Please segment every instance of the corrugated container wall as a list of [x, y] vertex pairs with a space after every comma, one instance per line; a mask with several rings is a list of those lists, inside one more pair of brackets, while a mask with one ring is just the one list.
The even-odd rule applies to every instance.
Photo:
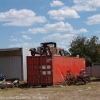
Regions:
[[25, 64], [27, 64], [26, 60], [26, 56], [30, 56], [30, 54], [29, 49], [19, 48], [8, 48], [6, 49], [0, 49], [0, 73], [4, 74], [7, 78], [19, 78], [22, 82], [22, 80], [26, 80], [27, 78], [27, 65]]
[[28, 85], [53, 85], [61, 83], [63, 80], [63, 79], [60, 73], [64, 73], [62, 74], [66, 75], [66, 73], [68, 70], [72, 70], [72, 72], [76, 75], [78, 75], [80, 70], [83, 69], [85, 69], [85, 60], [82, 58], [69, 57], [55, 56], [35, 56], [37, 57], [28, 56], [27, 59], [27, 81]]

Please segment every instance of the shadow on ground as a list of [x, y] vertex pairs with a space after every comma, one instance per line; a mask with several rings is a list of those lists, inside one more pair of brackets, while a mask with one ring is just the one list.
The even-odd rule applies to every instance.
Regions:
[[[21, 82], [23, 83], [19, 84], [19, 88], [29, 88], [31, 87], [34, 88], [32, 87], [37, 88], [39, 87], [40, 89], [41, 86], [30, 86], [26, 83], [28, 82]], [[90, 78], [91, 82], [100, 82], [100, 78], [97, 78], [94, 77]], [[63, 85], [62, 83], [61, 85]], [[43, 88], [44, 87], [42, 87], [42, 88]]]

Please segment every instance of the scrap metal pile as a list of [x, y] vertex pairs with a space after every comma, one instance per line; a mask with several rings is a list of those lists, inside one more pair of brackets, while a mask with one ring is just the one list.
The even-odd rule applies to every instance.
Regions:
[[0, 74], [0, 88], [3, 88], [1, 89], [6, 88], [18, 87], [19, 85], [19, 78], [14, 78], [6, 79], [6, 76], [2, 74]]
[[80, 84], [85, 84], [89, 82], [90, 82], [90, 77], [89, 77], [84, 69], [81, 70], [79, 75], [74, 75], [72, 71], [71, 70], [67, 71], [66, 75], [65, 75], [62, 73], [61, 73], [63, 77], [65, 84], [69, 86], [73, 84], [75, 85]]
[[59, 48], [56, 47], [56, 43], [54, 42], [48, 42], [44, 43], [41, 43], [41, 46], [37, 48], [37, 51], [36, 48], [30, 48], [31, 54], [32, 56], [36, 56], [34, 55], [38, 54], [42, 56], [43, 55], [50, 55], [57, 54], [63, 56], [65, 55], [64, 50], [65, 49]]

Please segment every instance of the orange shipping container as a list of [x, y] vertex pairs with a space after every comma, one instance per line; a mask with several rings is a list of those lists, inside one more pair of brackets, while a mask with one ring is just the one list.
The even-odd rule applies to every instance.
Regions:
[[43, 85], [47, 86], [50, 85], [54, 85], [59, 84], [64, 81], [61, 75], [62, 72], [65, 76], [67, 74], [65, 73], [69, 70], [73, 70], [71, 71], [75, 74], [73, 75], [79, 75], [79, 71], [82, 69], [85, 69], [85, 62], [84, 58], [69, 57], [61, 56], [38, 56], [32, 57], [34, 56], [28, 56], [27, 59], [27, 84], [30, 85], [40, 85], [44, 86]]

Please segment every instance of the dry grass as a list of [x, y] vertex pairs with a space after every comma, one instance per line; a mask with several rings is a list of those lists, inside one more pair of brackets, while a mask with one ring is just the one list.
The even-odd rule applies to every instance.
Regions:
[[100, 81], [98, 80], [99, 81], [94, 81], [88, 84], [84, 85], [80, 85], [74, 86], [76, 85], [70, 86], [56, 86], [54, 87], [50, 86], [46, 88], [24, 88], [26, 87], [22, 88], [9, 88], [0, 90], [0, 99], [3, 100], [9, 100], [7, 99], [12, 100], [100, 100]]

